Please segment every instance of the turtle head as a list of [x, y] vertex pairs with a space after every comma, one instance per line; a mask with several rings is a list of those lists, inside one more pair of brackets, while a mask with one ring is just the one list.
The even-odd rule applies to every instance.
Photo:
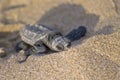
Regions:
[[53, 42], [52, 43], [53, 49], [56, 51], [64, 51], [71, 47], [71, 44], [70, 39], [69, 41], [66, 37], [60, 36], [56, 38], [55, 38]]

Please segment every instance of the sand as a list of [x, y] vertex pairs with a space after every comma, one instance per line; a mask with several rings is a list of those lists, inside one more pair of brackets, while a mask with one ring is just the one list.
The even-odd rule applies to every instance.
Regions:
[[[0, 58], [0, 80], [120, 80], [120, 25], [120, 7], [119, 5], [120, 1], [118, 0], [0, 0], [0, 53], [5, 51], [6, 55], [8, 56], [4, 58]], [[72, 43], [73, 46], [67, 51], [52, 54], [39, 56], [40, 55], [33, 55], [29, 57], [27, 61], [21, 64], [17, 63], [16, 60], [15, 52], [14, 48], [16, 44], [16, 43], [20, 41], [19, 30], [27, 24], [36, 24], [34, 23], [39, 23], [43, 24], [52, 28], [54, 28], [60, 31], [65, 35], [75, 28], [76, 28], [82, 25], [87, 27], [87, 33], [84, 37], [77, 41]]]

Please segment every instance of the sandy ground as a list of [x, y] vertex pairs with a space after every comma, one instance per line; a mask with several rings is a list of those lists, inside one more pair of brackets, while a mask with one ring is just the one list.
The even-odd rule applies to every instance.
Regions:
[[[0, 80], [120, 80], [120, 25], [120, 0], [0, 0], [0, 49], [1, 51], [3, 47], [3, 52], [5, 51], [8, 56], [4, 58], [0, 58]], [[65, 35], [71, 31], [72, 29], [76, 28], [81, 25], [86, 26], [87, 30], [87, 32], [86, 36], [79, 40], [73, 43], [73, 44], [72, 48], [67, 51], [62, 52], [58, 53], [41, 56], [36, 56], [34, 55], [30, 56], [26, 62], [21, 64], [17, 63], [16, 60], [14, 48], [16, 44], [20, 39], [18, 32], [25, 24], [34, 24], [36, 23], [40, 23], [50, 27], [55, 28], [62, 32]]]

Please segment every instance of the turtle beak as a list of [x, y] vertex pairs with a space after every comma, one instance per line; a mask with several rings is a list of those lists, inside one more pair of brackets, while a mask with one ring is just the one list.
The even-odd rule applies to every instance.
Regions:
[[61, 44], [60, 43], [57, 47], [57, 48], [59, 51], [63, 51], [64, 50], [64, 46]]
[[64, 46], [64, 50], [67, 50], [71, 47], [71, 43], [69, 42]]
[[71, 47], [71, 43], [66, 43], [68, 44], [58, 44], [57, 49], [60, 51], [66, 51], [67, 50]]

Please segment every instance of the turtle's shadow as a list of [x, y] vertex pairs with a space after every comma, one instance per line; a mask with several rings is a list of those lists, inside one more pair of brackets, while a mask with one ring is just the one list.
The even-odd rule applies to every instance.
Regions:
[[39, 21], [36, 22], [39, 24], [43, 24], [47, 26], [51, 26], [50, 27], [58, 30], [65, 35], [67, 34], [74, 29], [79, 27], [80, 26], [85, 26], [87, 29], [87, 36], [90, 36], [94, 34], [94, 28], [98, 22], [99, 20], [99, 16], [94, 14], [90, 14], [86, 13], [85, 9], [80, 5], [70, 4], [62, 4], [58, 6], [51, 9], [45, 13]]
[[[108, 27], [103, 27], [105, 28], [98, 30], [96, 33], [94, 30], [96, 25], [99, 21], [99, 16], [95, 14], [91, 14], [86, 12], [86, 11], [81, 5], [69, 4], [62, 4], [58, 6], [51, 9], [44, 14], [41, 19], [37, 21], [37, 24], [43, 24], [47, 26], [51, 26], [50, 27], [58, 30], [64, 35], [68, 35], [72, 33], [70, 32], [74, 33], [77, 33], [72, 30], [76, 29], [76, 31], [78, 27], [81, 26], [85, 26], [87, 30], [87, 32], [85, 36], [83, 36], [85, 37], [78, 40], [77, 41], [78, 42], [80, 42], [76, 44], [76, 42], [74, 42], [73, 46], [74, 44], [75, 46], [81, 44], [83, 40], [93, 36], [97, 34], [97, 35], [104, 34], [102, 33], [108, 34], [112, 32], [112, 27], [106, 26]], [[109, 28], [110, 32], [105, 31], [108, 30]], [[78, 34], [74, 34], [76, 35]], [[73, 40], [75, 41], [77, 40]]]

